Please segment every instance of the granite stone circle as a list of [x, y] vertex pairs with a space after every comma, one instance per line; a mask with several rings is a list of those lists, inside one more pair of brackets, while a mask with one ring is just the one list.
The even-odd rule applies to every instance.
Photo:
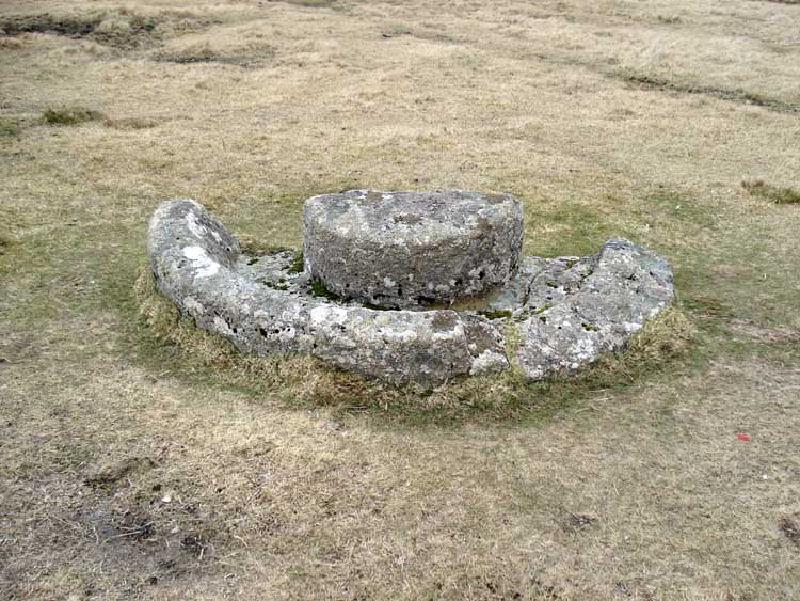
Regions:
[[[313, 355], [327, 364], [371, 378], [433, 386], [461, 376], [476, 376], [514, 369], [530, 381], [572, 374], [606, 353], [623, 350], [631, 337], [672, 303], [675, 295], [672, 270], [664, 257], [624, 239], [609, 240], [596, 255], [547, 258], [520, 255], [522, 232], [521, 207], [513, 197], [457, 191], [425, 193], [355, 191], [311, 198], [306, 203], [304, 248], [310, 257], [293, 250], [253, 253], [241, 250], [239, 241], [200, 204], [192, 200], [165, 201], [154, 213], [148, 229], [148, 255], [159, 290], [199, 327], [227, 338], [240, 352], [268, 356], [302, 353]], [[350, 224], [361, 219], [359, 226], [339, 230], [323, 221], [323, 215], [351, 214]], [[459, 227], [473, 243], [444, 249], [437, 241], [458, 238]], [[397, 252], [398, 258], [376, 256], [379, 248], [389, 255], [404, 244], [426, 255]], [[355, 243], [374, 256], [372, 273], [364, 264]], [[389, 280], [415, 282], [418, 287], [386, 285], [375, 273]], [[484, 277], [468, 278], [476, 265], [483, 266]], [[433, 206], [427, 213], [422, 199], [428, 198]], [[352, 247], [343, 246], [349, 230]], [[382, 214], [372, 215], [378, 206], [387, 208]], [[448, 211], [447, 202], [461, 209]]]

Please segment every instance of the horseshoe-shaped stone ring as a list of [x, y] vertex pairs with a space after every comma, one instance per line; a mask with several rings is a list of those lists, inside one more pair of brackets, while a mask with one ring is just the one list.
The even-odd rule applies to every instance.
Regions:
[[517, 368], [531, 381], [573, 372], [597, 359], [601, 353], [622, 350], [629, 339], [674, 300], [673, 274], [666, 259], [625, 239], [609, 240], [598, 254], [585, 257], [522, 257], [523, 216], [521, 203], [511, 195], [456, 191], [416, 192], [355, 191], [312, 197], [305, 202], [302, 264], [299, 252], [286, 250], [259, 254], [242, 253], [238, 240], [200, 204], [190, 199], [162, 203], [151, 219], [148, 236], [149, 261], [160, 290], [200, 327], [229, 339], [239, 351], [267, 356], [305, 352], [344, 370], [397, 383], [412, 382], [433, 386], [459, 376], [475, 376]]

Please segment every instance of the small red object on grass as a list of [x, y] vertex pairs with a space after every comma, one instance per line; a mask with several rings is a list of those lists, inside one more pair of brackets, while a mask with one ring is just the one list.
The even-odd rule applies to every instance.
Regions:
[[739, 432], [735, 435], [739, 441], [746, 442], [750, 442], [751, 440], [751, 436], [747, 433], [743, 432]]

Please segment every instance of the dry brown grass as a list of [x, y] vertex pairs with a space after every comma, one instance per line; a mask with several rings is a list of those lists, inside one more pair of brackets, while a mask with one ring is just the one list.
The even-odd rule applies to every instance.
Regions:
[[[783, 2], [591, 1], [230, 2], [9, 0], [0, 4], [0, 23], [46, 23], [36, 31], [0, 38], [0, 318], [0, 599], [329, 599], [790, 600], [800, 596], [798, 415], [800, 304], [800, 212], [795, 204], [774, 204], [742, 188], [739, 182], [764, 180], [775, 191], [800, 188], [798, 6]], [[302, 200], [310, 194], [358, 186], [419, 189], [452, 187], [515, 191], [526, 203], [526, 251], [539, 254], [594, 253], [612, 235], [626, 235], [671, 257], [681, 296], [678, 308], [643, 333], [626, 356], [608, 358], [580, 379], [528, 386], [513, 376], [455, 382], [430, 392], [370, 384], [299, 357], [277, 362], [243, 357], [182, 321], [142, 277], [145, 223], [158, 201], [195, 196], [256, 247], [300, 247]], [[47, 108], [90, 110], [105, 117], [64, 127], [42, 124]]]

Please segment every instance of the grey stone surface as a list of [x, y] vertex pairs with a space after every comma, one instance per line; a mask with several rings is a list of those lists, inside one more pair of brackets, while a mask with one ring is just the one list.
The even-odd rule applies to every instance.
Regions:
[[306, 271], [329, 290], [345, 300], [353, 299], [387, 308], [413, 308], [477, 295], [506, 284], [515, 274], [522, 250], [523, 216], [521, 203], [509, 194], [485, 194], [461, 191], [427, 192], [384, 192], [355, 190], [343, 193], [317, 196], [306, 201], [304, 215], [304, 256]]
[[535, 380], [559, 374], [568, 374], [596, 360], [601, 353], [620, 350], [632, 336], [642, 328], [647, 320], [654, 317], [671, 303], [674, 297], [673, 274], [666, 260], [652, 252], [625, 240], [610, 240], [598, 255], [585, 258], [559, 258], [541, 264], [541, 270], [528, 281], [525, 311], [527, 315], [520, 325], [521, 343], [516, 357], [527, 378]]
[[[586, 257], [524, 258], [511, 282], [476, 305], [462, 310], [373, 310], [357, 302], [320, 298], [308, 272], [296, 273], [297, 252], [285, 251], [256, 255], [241, 252], [238, 241], [196, 201], [183, 200], [162, 204], [151, 219], [148, 241], [149, 258], [160, 290], [200, 327], [227, 337], [240, 351], [265, 355], [307, 352], [339, 368], [395, 382], [439, 383], [458, 376], [491, 373], [509, 368], [513, 360], [530, 380], [570, 373], [598, 358], [601, 353], [620, 350], [643, 325], [670, 304], [674, 295], [672, 273], [666, 260], [650, 251], [625, 240], [610, 240], [597, 255]], [[518, 336], [505, 337], [508, 326], [518, 329]]]

